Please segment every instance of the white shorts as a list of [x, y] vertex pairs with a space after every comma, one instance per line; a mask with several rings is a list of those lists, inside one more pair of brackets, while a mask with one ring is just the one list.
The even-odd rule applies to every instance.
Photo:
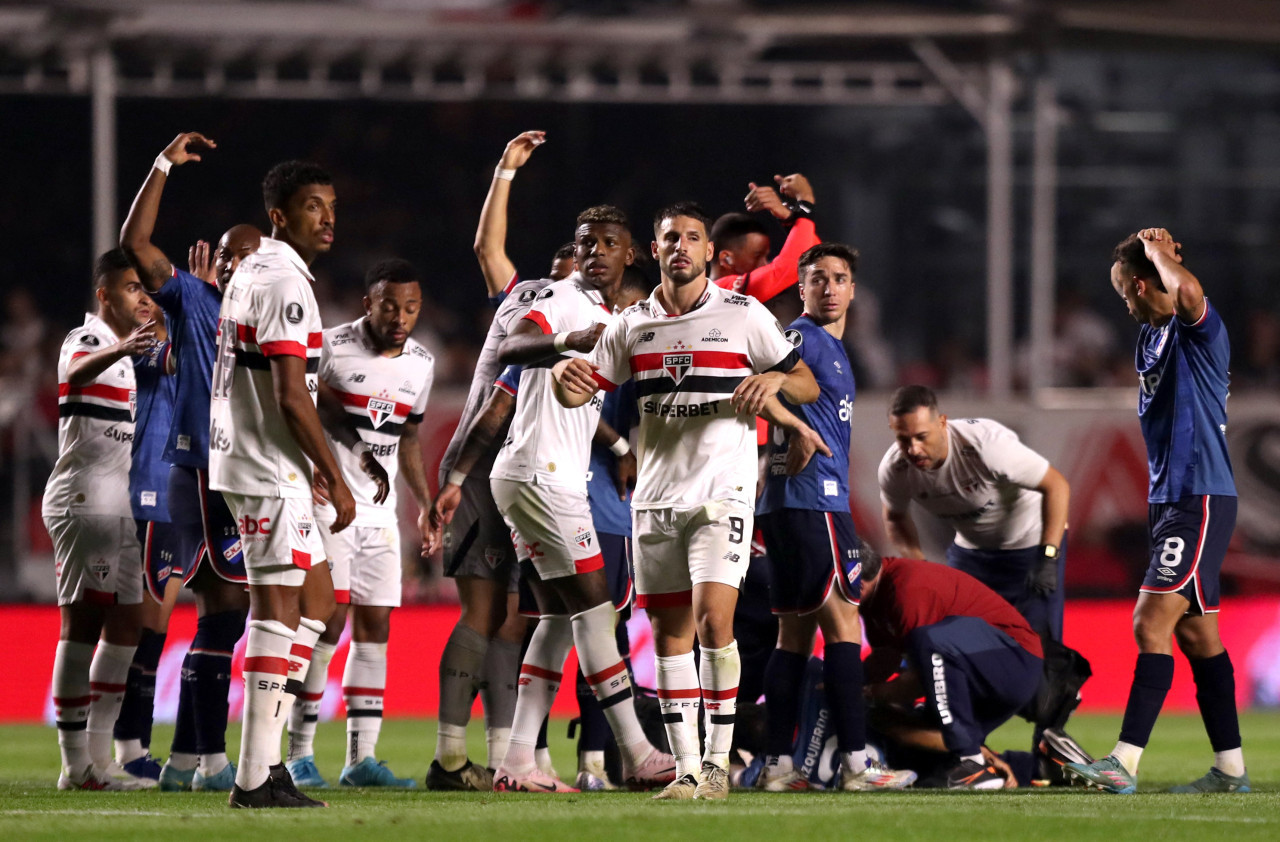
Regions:
[[329, 531], [330, 524], [320, 522], [320, 534], [331, 568], [336, 600], [338, 604], [398, 607], [401, 603], [402, 575], [399, 531], [394, 527], [364, 526], [351, 525], [336, 535]]
[[142, 602], [142, 558], [134, 518], [86, 515], [46, 516], [44, 522], [54, 547], [58, 605], [66, 605], [82, 602], [101, 605], [132, 605]]
[[712, 501], [691, 509], [653, 509], [633, 511], [633, 546], [637, 608], [658, 608], [692, 604], [692, 585], [706, 583], [722, 583], [736, 588], [740, 586], [748, 568], [753, 527], [753, 509], [737, 500]]
[[323, 562], [326, 557], [319, 530], [313, 511], [314, 505], [311, 498], [251, 497], [223, 491], [224, 498], [235, 518], [240, 532], [248, 584], [300, 587], [313, 564]]
[[596, 536], [587, 495], [560, 487], [496, 478], [490, 481], [494, 500], [517, 539], [519, 558], [531, 561], [540, 578], [545, 580], [570, 576], [602, 569], [605, 563]]

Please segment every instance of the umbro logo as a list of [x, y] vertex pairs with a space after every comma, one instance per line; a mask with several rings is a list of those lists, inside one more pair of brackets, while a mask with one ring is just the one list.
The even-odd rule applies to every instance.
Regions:
[[646, 331], [641, 333], [636, 343], [643, 343], [652, 341], [655, 337], [655, 331]]

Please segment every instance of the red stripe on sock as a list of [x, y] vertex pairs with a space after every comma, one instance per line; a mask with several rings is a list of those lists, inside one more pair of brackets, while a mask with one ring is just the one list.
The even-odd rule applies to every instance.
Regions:
[[54, 705], [60, 707], [69, 707], [86, 706], [91, 704], [92, 696], [85, 696], [81, 697], [73, 697], [69, 698], [53, 697]]
[[304, 702], [318, 702], [322, 700], [323, 696], [323, 692], [317, 693], [305, 693], [298, 694], [297, 699]]
[[304, 660], [309, 660], [312, 655], [312, 648], [301, 644], [291, 644], [290, 654]]
[[699, 698], [701, 694], [699, 688], [664, 688], [658, 687], [656, 692], [659, 699], [678, 699]]
[[521, 669], [521, 675], [529, 675], [557, 682], [561, 681], [563, 676], [562, 672], [554, 672], [538, 666], [530, 664], [522, 664]]
[[243, 668], [244, 673], [252, 672], [285, 676], [289, 671], [289, 664], [287, 659], [282, 657], [263, 656], [245, 657]]
[[623, 661], [619, 661], [618, 663], [595, 674], [585, 676], [585, 679], [588, 684], [594, 685], [606, 680], [626, 670], [626, 666]]
[[343, 686], [343, 692], [344, 696], [360, 696], [383, 697], [385, 693], [385, 688], [361, 687], [349, 687]]
[[702, 690], [702, 698], [709, 700], [723, 700], [736, 699], [738, 692], [738, 686], [733, 688], [721, 690]]

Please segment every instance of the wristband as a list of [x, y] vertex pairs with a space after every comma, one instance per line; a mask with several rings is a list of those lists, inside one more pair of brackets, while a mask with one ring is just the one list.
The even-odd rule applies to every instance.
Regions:
[[567, 339], [569, 332], [562, 332], [555, 335], [553, 342], [554, 348], [558, 353], [564, 353], [568, 350]]
[[360, 457], [371, 451], [371, 449], [368, 443], [360, 439], [356, 444], [352, 446], [351, 451], [355, 456]]
[[153, 168], [159, 171], [163, 174], [168, 175], [173, 164], [173, 162], [165, 156], [162, 151], [162, 153], [158, 155], [153, 164]]
[[626, 439], [619, 437], [616, 441], [609, 446], [609, 448], [616, 456], [621, 457], [630, 452], [629, 444]]
[[503, 168], [499, 165], [495, 170], [494, 175], [495, 179], [505, 180], [509, 182], [513, 181], [514, 177], [516, 173], [516, 169], [509, 169]]
[[458, 470], [451, 470], [447, 477], [446, 484], [451, 485], [462, 486], [468, 475]]

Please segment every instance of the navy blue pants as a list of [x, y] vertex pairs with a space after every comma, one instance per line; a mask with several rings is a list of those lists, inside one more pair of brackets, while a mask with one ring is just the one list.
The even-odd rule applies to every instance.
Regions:
[[929, 711], [939, 722], [947, 749], [961, 756], [977, 754], [987, 735], [1009, 719], [1031, 700], [1041, 680], [1044, 661], [1023, 648], [1008, 635], [977, 617], [949, 617], [937, 623], [915, 629], [907, 637], [907, 657], [919, 673]]
[[1067, 541], [1065, 533], [1058, 555], [1058, 589], [1044, 596], [1028, 588], [1026, 582], [1032, 568], [1040, 559], [1039, 547], [1016, 550], [978, 550], [963, 548], [953, 543], [947, 548], [946, 558], [948, 566], [973, 576], [993, 590], [1012, 605], [1040, 636], [1061, 642], [1062, 637], [1064, 606], [1064, 581], [1067, 550]]

